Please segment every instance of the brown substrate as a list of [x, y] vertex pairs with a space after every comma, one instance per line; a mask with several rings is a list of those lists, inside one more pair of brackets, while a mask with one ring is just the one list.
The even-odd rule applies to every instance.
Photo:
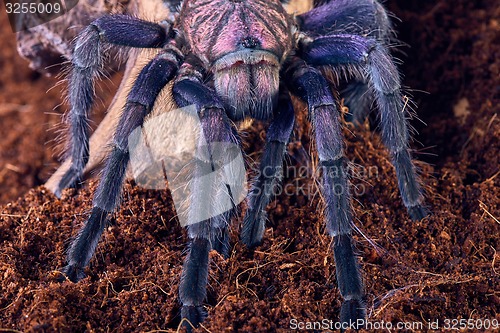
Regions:
[[[426, 125], [413, 118], [412, 123], [419, 132], [413, 143], [427, 194], [425, 199], [433, 215], [416, 223], [409, 219], [399, 197], [394, 171], [377, 134], [363, 128], [345, 132], [349, 160], [366, 168], [351, 182], [365, 191], [354, 199], [356, 224], [365, 237], [355, 231], [355, 237], [366, 284], [367, 302], [370, 321], [426, 322], [451, 318], [500, 319], [499, 209], [499, 136], [500, 10], [494, 1], [443, 1], [391, 0], [386, 4], [403, 22], [397, 24], [400, 39], [411, 45], [404, 59], [405, 84], [414, 89], [414, 100], [419, 104], [418, 116]], [[90, 208], [94, 182], [78, 191], [68, 189], [60, 201], [40, 186], [54, 167], [53, 144], [45, 144], [56, 136], [54, 131], [46, 131], [59, 122], [59, 116], [46, 114], [60, 103], [61, 87], [45, 92], [57, 82], [31, 72], [15, 54], [14, 38], [2, 20], [3, 41], [0, 63], [0, 200], [0, 328], [32, 332], [115, 332], [176, 330], [179, 323], [178, 283], [183, 260], [186, 237], [174, 216], [170, 195], [165, 191], [149, 191], [127, 184], [121, 208], [104, 234], [84, 280], [77, 284], [55, 282], [56, 269], [63, 266], [67, 241], [83, 223]], [[299, 128], [290, 147], [289, 176], [284, 183], [298, 195], [280, 195], [269, 207], [269, 221], [263, 244], [252, 254], [238, 241], [239, 219], [234, 223], [231, 235], [231, 254], [228, 261], [212, 252], [207, 305], [209, 317], [199, 330], [251, 332], [288, 331], [293, 317], [299, 321], [337, 320], [341, 299], [337, 288], [330, 239], [325, 232], [320, 198], [311, 194], [317, 188], [312, 180], [293, 176], [293, 169], [304, 165], [309, 151], [308, 129]], [[254, 158], [261, 147], [259, 129], [246, 134], [246, 152]]]

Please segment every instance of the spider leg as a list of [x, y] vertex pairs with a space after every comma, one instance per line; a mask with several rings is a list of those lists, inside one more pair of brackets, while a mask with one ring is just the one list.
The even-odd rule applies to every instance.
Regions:
[[[300, 25], [300, 30], [304, 31], [313, 36], [331, 34], [353, 34], [367, 36], [377, 39], [380, 43], [389, 43], [393, 38], [392, 27], [386, 11], [382, 5], [374, 0], [341, 0], [339, 1], [324, 1], [315, 8], [308, 12], [298, 16], [298, 21]], [[340, 95], [344, 98], [344, 104], [348, 107], [350, 112], [346, 117], [346, 120], [358, 125], [363, 123], [368, 115], [373, 104], [373, 99], [369, 89], [368, 82], [362, 77], [356, 77], [353, 82], [350, 82]]]
[[283, 171], [283, 160], [286, 150], [286, 145], [290, 138], [294, 124], [294, 111], [289, 94], [286, 92], [281, 94], [276, 112], [267, 132], [266, 138], [266, 142], [258, 174], [254, 180], [252, 189], [249, 196], [249, 205], [243, 223], [241, 238], [244, 244], [251, 248], [259, 244], [262, 240], [265, 228], [266, 211], [266, 207], [270, 200], [274, 188], [281, 179]]
[[365, 307], [363, 303], [364, 294], [360, 270], [352, 247], [351, 234], [352, 218], [350, 202], [349, 186], [346, 169], [346, 160], [344, 156], [344, 146], [337, 106], [326, 79], [315, 69], [306, 65], [300, 61], [296, 61], [288, 70], [290, 78], [290, 90], [308, 103], [309, 112], [315, 133], [316, 145], [322, 171], [322, 190], [326, 206], [326, 223], [328, 232], [333, 238], [333, 248], [336, 267], [337, 282], [344, 301], [342, 305], [340, 317], [341, 322], [355, 322], [359, 319], [364, 319], [366, 315]]
[[94, 197], [92, 212], [87, 222], [70, 245], [67, 257], [67, 265], [62, 271], [68, 279], [74, 282], [81, 280], [84, 276], [84, 269], [88, 264], [94, 252], [100, 237], [106, 225], [107, 215], [117, 207], [129, 158], [128, 138], [132, 131], [143, 124], [145, 116], [151, 111], [155, 100], [161, 90], [174, 76], [177, 71], [181, 57], [172, 50], [167, 50], [155, 58], [143, 68], [136, 80], [128, 96], [123, 112], [116, 130], [111, 152], [108, 158], [98, 187]]
[[356, 65], [364, 67], [380, 113], [382, 136], [383, 140], [391, 155], [392, 162], [395, 167], [402, 199], [412, 220], [420, 220], [426, 216], [427, 212], [423, 205], [423, 195], [411, 157], [409, 149], [409, 135], [405, 117], [406, 113], [403, 97], [400, 90], [401, 86], [399, 74], [386, 47], [376, 41], [353, 35], [333, 35], [319, 38], [305, 46], [303, 57], [307, 63], [314, 65], [331, 65], [335, 66]]
[[56, 196], [60, 197], [62, 189], [75, 185], [81, 175], [89, 157], [89, 118], [94, 96], [94, 79], [102, 68], [102, 54], [103, 44], [110, 44], [140, 48], [160, 48], [168, 41], [167, 31], [164, 26], [123, 15], [107, 15], [96, 20], [80, 33], [76, 42], [72, 62], [72, 68], [69, 78], [69, 100], [70, 108], [68, 119], [70, 126], [70, 147], [71, 167], [63, 176], [56, 191]]
[[[230, 164], [235, 149], [241, 152], [237, 135], [224, 109], [223, 104], [216, 96], [214, 92], [203, 84], [196, 76], [188, 76], [174, 84], [173, 95], [177, 104], [182, 107], [195, 104], [201, 124], [201, 133], [196, 158], [194, 173], [191, 185], [191, 194], [187, 228], [189, 240], [188, 253], [184, 263], [179, 290], [179, 296], [182, 304], [181, 317], [190, 321], [183, 323], [187, 330], [191, 330], [191, 323], [195, 328], [207, 316], [203, 306], [203, 302], [206, 296], [206, 288], [208, 281], [209, 250], [214, 249], [227, 253], [229, 248], [229, 237], [227, 230], [231, 216], [235, 214], [236, 208], [234, 199], [236, 195], [220, 176], [220, 172], [214, 172], [221, 169]], [[217, 213], [217, 209], [221, 199], [231, 200], [232, 207], [223, 213]], [[213, 174], [217, 174], [211, 180], [207, 176]]]
[[335, 33], [347, 33], [352, 34], [365, 35], [382, 40], [388, 38], [392, 29], [387, 13], [383, 6], [377, 0], [341, 0], [331, 1], [326, 1], [307, 12], [297, 16], [300, 30], [313, 35], [323, 35]]

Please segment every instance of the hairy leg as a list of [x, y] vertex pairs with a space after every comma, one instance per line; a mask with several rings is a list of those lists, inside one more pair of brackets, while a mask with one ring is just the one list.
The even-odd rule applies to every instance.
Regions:
[[244, 219], [241, 236], [242, 242], [251, 248], [259, 244], [262, 240], [265, 228], [266, 213], [265, 209], [271, 198], [273, 190], [282, 177], [283, 170], [283, 158], [286, 152], [286, 145], [290, 138], [294, 124], [294, 110], [288, 92], [284, 92], [281, 96], [276, 112], [267, 132], [266, 143], [259, 169], [259, 173], [253, 181], [253, 186], [248, 198], [249, 205]]
[[[335, 1], [320, 1], [313, 10], [298, 17], [299, 22], [302, 30], [313, 36], [332, 34], [353, 34], [371, 37], [382, 43], [387, 44], [394, 38], [391, 25], [388, 14], [382, 5], [375, 0], [337, 0]], [[341, 96], [344, 100], [344, 104], [349, 108], [349, 113], [345, 119], [358, 125], [363, 123], [370, 111], [373, 101], [372, 95], [369, 91], [368, 82], [362, 77], [358, 76], [351, 82], [347, 85], [346, 89], [342, 91]], [[349, 73], [350, 68], [345, 66], [337, 76], [342, 76], [346, 70], [348, 74], [356, 76], [356, 73]]]
[[407, 109], [405, 111], [399, 74], [386, 47], [374, 40], [368, 39], [354, 35], [332, 35], [318, 38], [303, 47], [303, 57], [310, 65], [356, 65], [363, 68], [369, 81], [370, 88], [375, 97], [376, 104], [380, 112], [381, 127], [383, 140], [391, 155], [392, 162], [395, 167], [401, 196], [410, 216], [414, 220], [419, 220], [426, 216], [427, 212], [423, 205], [423, 195], [411, 157], [409, 149], [409, 135], [406, 120]]
[[123, 15], [108, 15], [97, 19], [81, 32], [77, 39], [73, 55], [71, 72], [68, 79], [69, 83], [69, 98], [70, 110], [68, 116], [70, 128], [70, 147], [69, 156], [71, 160], [71, 167], [63, 176], [55, 193], [58, 198], [64, 188], [75, 185], [81, 175], [89, 157], [89, 118], [94, 96], [94, 80], [102, 68], [102, 50], [105, 44], [142, 48], [162, 47], [169, 39], [168, 32], [164, 26], [144, 21]]
[[63, 270], [67, 278], [75, 283], [84, 277], [84, 270], [93, 255], [99, 239], [106, 225], [107, 215], [117, 207], [129, 157], [128, 138], [134, 129], [142, 125], [145, 117], [151, 110], [157, 96], [161, 90], [174, 76], [180, 62], [174, 52], [167, 52], [159, 55], [143, 68], [130, 92], [117, 128], [111, 152], [108, 158], [98, 187], [94, 197], [92, 212], [87, 222], [70, 245], [67, 258], [67, 265]]
[[291, 91], [307, 102], [315, 133], [316, 144], [322, 173], [322, 191], [326, 206], [326, 223], [328, 232], [333, 238], [333, 248], [336, 266], [337, 281], [341, 295], [344, 299], [341, 310], [340, 321], [346, 322], [364, 319], [366, 315], [363, 299], [364, 295], [361, 275], [353, 249], [351, 240], [352, 216], [350, 202], [349, 186], [346, 169], [346, 160], [344, 154], [344, 146], [337, 106], [328, 84], [324, 77], [315, 69], [306, 65], [302, 60], [297, 60], [288, 71]]
[[[241, 151], [239, 142], [235, 130], [226, 114], [221, 101], [216, 96], [215, 92], [203, 85], [198, 75], [187, 75], [173, 85], [173, 95], [177, 104], [182, 107], [195, 105], [201, 125], [201, 129], [193, 176], [191, 183], [191, 194], [187, 228], [189, 240], [188, 253], [184, 263], [179, 290], [179, 294], [182, 305], [181, 316], [190, 322], [183, 323], [187, 330], [191, 331], [191, 324], [196, 327], [207, 316], [202, 304], [206, 296], [206, 289], [208, 278], [208, 262], [210, 249], [215, 249], [227, 255], [229, 244], [228, 228], [230, 219], [236, 210], [236, 203], [233, 198], [238, 194], [232, 192], [233, 187], [227, 185], [228, 177], [224, 172], [232, 173], [231, 164], [232, 158]], [[229, 201], [233, 204], [228, 210], [221, 212], [218, 209], [221, 201]]]
[[336, 0], [334, 1], [324, 1], [316, 6], [310, 11], [298, 16], [299, 25], [301, 30], [316, 36], [321, 35], [345, 33], [370, 36], [379, 40], [383, 40], [389, 37], [391, 32], [391, 25], [386, 11], [382, 5], [376, 0]]

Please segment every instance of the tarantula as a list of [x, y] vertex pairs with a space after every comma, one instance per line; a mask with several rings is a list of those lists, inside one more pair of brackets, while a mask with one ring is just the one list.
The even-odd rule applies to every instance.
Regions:
[[[160, 91], [171, 81], [173, 98], [179, 107], [194, 105], [200, 119], [204, 141], [208, 147], [218, 142], [240, 144], [234, 123], [248, 117], [269, 122], [260, 170], [248, 197], [248, 208], [242, 225], [241, 240], [251, 249], [262, 241], [265, 225], [265, 209], [270, 200], [273, 188], [282, 176], [282, 162], [294, 125], [294, 111], [291, 101], [291, 93], [306, 102], [313, 127], [322, 176], [322, 192], [326, 205], [326, 224], [328, 233], [334, 238], [333, 247], [338, 287], [343, 298], [340, 316], [342, 322], [355, 321], [366, 316], [362, 278], [353, 249], [351, 234], [353, 225], [339, 110], [328, 80], [329, 74], [347, 74], [352, 78], [344, 96], [354, 119], [362, 121], [373, 102], [379, 110], [382, 138], [389, 151], [396, 170], [401, 196], [411, 218], [415, 220], [422, 219], [427, 213], [423, 205], [423, 196], [409, 152], [409, 137], [399, 74], [388, 49], [391, 27], [386, 10], [375, 0], [351, 0], [321, 1], [310, 11], [298, 16], [288, 14], [279, 0], [184, 0], [170, 20], [154, 23], [123, 15], [110, 15], [99, 18], [82, 31], [76, 41], [69, 80], [70, 122], [72, 168], [63, 177], [58, 191], [75, 183], [81, 175], [89, 156], [88, 120], [93, 98], [93, 80], [102, 66], [101, 48], [104, 43], [137, 48], [157, 48], [162, 50], [141, 71], [129, 93], [94, 200], [90, 217], [69, 247], [67, 263], [63, 270], [66, 279], [76, 282], [84, 277], [84, 270], [92, 257], [109, 215], [117, 206], [130, 156], [127, 139], [134, 129], [142, 126]], [[229, 221], [235, 212], [234, 208], [230, 211], [202, 221], [192, 221], [187, 225], [189, 240], [188, 253], [184, 263], [179, 292], [182, 316], [196, 326], [207, 316], [202, 306], [206, 295], [209, 251], [214, 249], [227, 255]], [[210, 153], [198, 157], [204, 164], [223, 165], [228, 162], [225, 154]], [[197, 182], [192, 182], [193, 202], [199, 201]]]

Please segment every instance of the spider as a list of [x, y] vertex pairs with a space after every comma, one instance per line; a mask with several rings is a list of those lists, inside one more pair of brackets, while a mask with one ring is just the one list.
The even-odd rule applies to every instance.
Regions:
[[[280, 0], [186, 0], [175, 4], [175, 12], [171, 20], [154, 23], [123, 15], [107, 15], [96, 20], [80, 33], [75, 45], [69, 82], [71, 153], [72, 164], [60, 183], [59, 191], [75, 183], [80, 177], [89, 157], [88, 119], [93, 99], [93, 81], [102, 66], [103, 44], [140, 48], [157, 48], [161, 51], [142, 69], [128, 95], [94, 199], [90, 216], [69, 247], [66, 265], [63, 269], [64, 277], [74, 282], [81, 280], [107, 222], [108, 217], [117, 207], [130, 156], [127, 140], [133, 130], [142, 126], [159, 93], [167, 84], [172, 83], [172, 96], [179, 107], [194, 106], [200, 120], [201, 128], [208, 149], [217, 142], [240, 145], [235, 123], [250, 118], [269, 122], [259, 173], [248, 196], [248, 208], [242, 224], [241, 241], [250, 248], [257, 246], [262, 240], [265, 228], [266, 207], [270, 200], [273, 188], [282, 177], [282, 162], [294, 125], [294, 112], [291, 94], [307, 103], [309, 117], [313, 127], [322, 176], [321, 187], [326, 206], [325, 215], [328, 234], [332, 237], [338, 287], [343, 298], [340, 314], [341, 322], [357, 321], [366, 317], [362, 277], [352, 245], [352, 219], [347, 170], [338, 104], [332, 92], [332, 83], [324, 77], [350, 77], [344, 97], [355, 121], [363, 121], [372, 103], [379, 109], [382, 138], [389, 151], [395, 168], [402, 200], [413, 220], [420, 220], [428, 214], [423, 204], [423, 195], [409, 151], [409, 136], [399, 74], [388, 49], [392, 29], [387, 12], [376, 0], [350, 0], [320, 1], [308, 12], [295, 16], [287, 13]], [[207, 317], [203, 307], [208, 275], [209, 251], [213, 249], [227, 255], [229, 244], [228, 225], [237, 210], [235, 206], [229, 211], [202, 221], [191, 221], [187, 226], [189, 245], [183, 268], [179, 290], [181, 316], [196, 326]], [[202, 164], [226, 165], [228, 156], [210, 151], [208, 155], [199, 157]], [[201, 200], [199, 183], [192, 182], [193, 203]], [[200, 169], [194, 169], [195, 177], [201, 173]]]

